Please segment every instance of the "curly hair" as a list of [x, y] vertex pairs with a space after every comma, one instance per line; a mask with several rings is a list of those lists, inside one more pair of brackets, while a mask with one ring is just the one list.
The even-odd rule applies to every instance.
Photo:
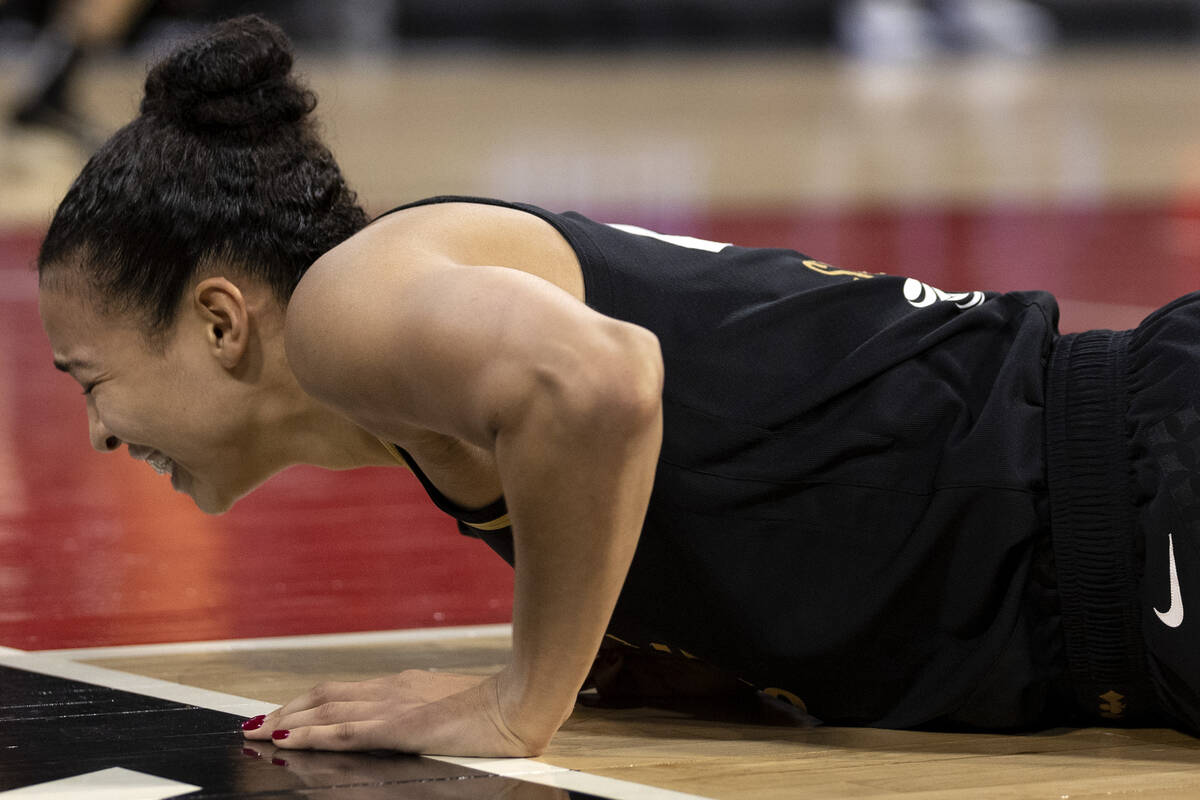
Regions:
[[199, 37], [184, 43], [149, 71], [139, 115], [117, 132], [90, 159], [59, 206], [40, 251], [37, 264], [40, 284], [82, 280], [101, 311], [137, 314], [151, 340], [171, 328], [183, 294], [200, 270], [212, 265], [231, 266], [268, 285], [284, 307], [305, 271], [318, 257], [365, 226], [368, 220], [329, 150], [320, 141], [310, 116], [317, 97], [292, 75], [293, 54], [289, 40], [279, 28], [259, 16], [245, 16], [221, 22]]

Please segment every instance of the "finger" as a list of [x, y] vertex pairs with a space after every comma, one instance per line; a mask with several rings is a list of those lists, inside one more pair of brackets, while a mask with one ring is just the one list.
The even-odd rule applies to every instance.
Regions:
[[[381, 718], [381, 704], [373, 701], [351, 701], [349, 702], [330, 702], [312, 709], [308, 709], [292, 714], [282, 715], [271, 724], [270, 732], [277, 730], [293, 730], [298, 728], [329, 725], [345, 722], [354, 722]], [[393, 702], [390, 707], [394, 709], [398, 706]]]
[[278, 710], [266, 715], [259, 715], [244, 721], [241, 726], [245, 738], [261, 740], [270, 738], [270, 732], [274, 729], [268, 726], [271, 720], [278, 712]]
[[283, 706], [274, 714], [276, 718], [320, 706], [332, 702], [359, 700], [379, 700], [387, 696], [387, 688], [372, 681], [356, 682], [331, 682], [317, 684], [312, 689]]
[[339, 751], [386, 750], [404, 750], [388, 740], [389, 726], [382, 720], [366, 720], [362, 721], [352, 721], [279, 730], [273, 732], [274, 745], [282, 749], [305, 749]]
[[316, 708], [331, 702], [383, 700], [390, 694], [386, 685], [372, 681], [364, 682], [327, 682], [319, 684], [309, 691], [261, 719], [256, 718], [248, 721], [243, 727], [247, 739], [268, 740], [272, 732], [280, 727], [281, 720], [289, 715]]
[[357, 721], [376, 718], [379, 705], [376, 701], [349, 701], [345, 702], [328, 702], [313, 708], [303, 709], [290, 714], [281, 709], [264, 717], [262, 721], [250, 720], [254, 727], [243, 732], [247, 740], [269, 741], [276, 730], [288, 730], [299, 727], [334, 724], [342, 722]]

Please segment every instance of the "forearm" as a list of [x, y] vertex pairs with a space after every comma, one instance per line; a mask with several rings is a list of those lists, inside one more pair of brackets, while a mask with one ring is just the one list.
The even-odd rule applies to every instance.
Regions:
[[[348, 250], [336, 249], [311, 268], [289, 302], [287, 340], [289, 363], [305, 391], [369, 431], [399, 441], [405, 428], [432, 431], [492, 451], [513, 526], [516, 566], [513, 657], [508, 667], [481, 685], [414, 709], [390, 705], [383, 721], [354, 737], [354, 746], [380, 742], [421, 752], [482, 755], [527, 755], [541, 751], [570, 711], [604, 633], [634, 553], [651, 492], [661, 438], [663, 363], [658, 340], [649, 330], [599, 314], [550, 281], [512, 268], [465, 265], [420, 251], [398, 261], [407, 240], [392, 237], [375, 227], [383, 239]], [[369, 294], [347, 288], [342, 271], [377, 262]], [[328, 337], [330, 320], [354, 318], [353, 336]]]
[[[547, 740], [568, 715], [596, 654], [634, 554], [650, 496], [661, 439], [661, 407], [657, 382], [652, 403], [623, 399], [575, 414], [550, 397], [535, 403], [518, 428], [496, 438], [496, 453], [513, 524], [516, 549], [513, 659], [500, 678], [509, 697], [506, 722], [520, 734]], [[537, 749], [546, 742], [530, 742]]]

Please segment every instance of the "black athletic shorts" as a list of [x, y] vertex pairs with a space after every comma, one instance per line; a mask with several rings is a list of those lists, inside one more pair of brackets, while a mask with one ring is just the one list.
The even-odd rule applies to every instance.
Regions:
[[1048, 391], [1048, 461], [1056, 571], [1072, 682], [1079, 707], [1102, 720], [1155, 723], [1166, 721], [1200, 731], [1200, 642], [1194, 631], [1200, 623], [1200, 293], [1193, 293], [1161, 308], [1132, 331], [1093, 331], [1060, 338], [1051, 357]]

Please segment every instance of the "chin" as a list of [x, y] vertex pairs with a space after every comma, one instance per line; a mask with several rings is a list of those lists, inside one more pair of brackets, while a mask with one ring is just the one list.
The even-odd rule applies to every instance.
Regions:
[[220, 515], [225, 513], [231, 509], [236, 502], [236, 498], [231, 499], [227, 498], [210, 496], [202, 493], [191, 495], [195, 504], [200, 511], [209, 515]]
[[199, 510], [208, 515], [220, 515], [226, 513], [244, 497], [251, 493], [266, 479], [247, 486], [237, 487], [215, 487], [210, 485], [193, 483], [179, 489], [191, 497]]
[[193, 482], [186, 486], [180, 486], [179, 490], [191, 497], [199, 510], [208, 515], [221, 515], [230, 510], [241, 496], [240, 494], [226, 492], [214, 487]]
[[196, 498], [195, 502], [198, 509], [207, 515], [218, 516], [227, 512], [232, 508], [236, 501], [213, 502], [209, 501], [207, 502]]
[[250, 481], [246, 484], [231, 486], [217, 486], [198, 480], [191, 473], [176, 473], [179, 477], [177, 483], [172, 483], [176, 490], [189, 496], [201, 512], [210, 515], [220, 515], [229, 511], [243, 497], [250, 493], [266, 480]]

